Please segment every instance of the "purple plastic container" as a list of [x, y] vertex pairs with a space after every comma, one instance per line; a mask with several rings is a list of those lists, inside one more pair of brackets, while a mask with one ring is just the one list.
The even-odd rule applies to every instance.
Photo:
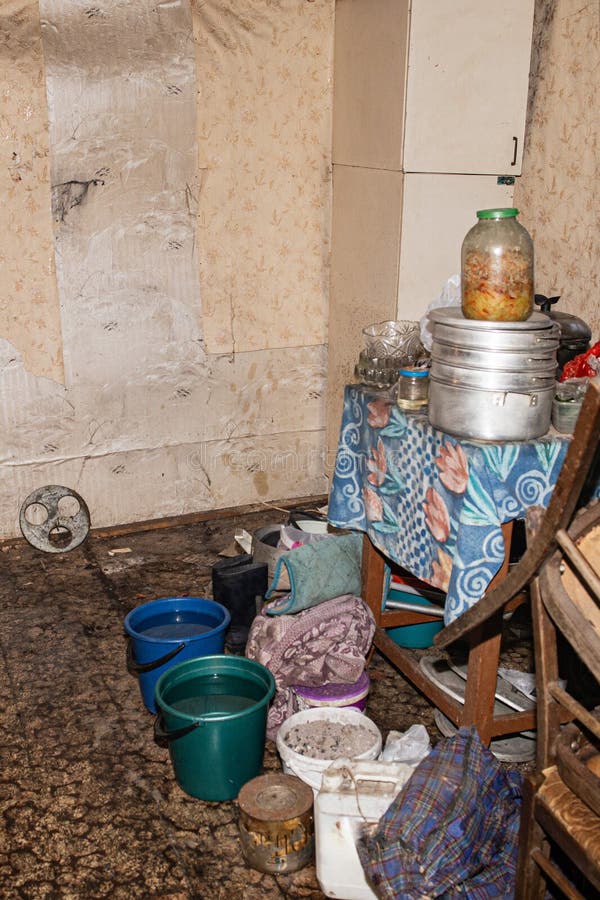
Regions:
[[368, 694], [370, 686], [370, 680], [367, 672], [363, 671], [358, 681], [353, 684], [330, 684], [314, 687], [296, 685], [292, 687], [296, 697], [298, 710], [327, 706], [340, 707], [353, 707], [364, 713], [366, 707]]

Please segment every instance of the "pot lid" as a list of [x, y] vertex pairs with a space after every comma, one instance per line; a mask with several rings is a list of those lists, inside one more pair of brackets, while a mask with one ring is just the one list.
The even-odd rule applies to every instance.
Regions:
[[238, 797], [238, 803], [240, 810], [253, 818], [263, 822], [284, 822], [300, 817], [312, 809], [314, 798], [313, 791], [308, 785], [295, 775], [278, 773], [267, 773], [253, 779], [242, 787]]
[[592, 334], [591, 329], [585, 321], [574, 315], [559, 311], [555, 311], [551, 307], [558, 302], [561, 296], [549, 297], [539, 294], [535, 294], [535, 302], [540, 308], [541, 312], [545, 314], [559, 325], [561, 333], [561, 342], [570, 344], [577, 343], [586, 344], [590, 342]]
[[497, 321], [469, 319], [462, 314], [461, 307], [456, 307], [444, 307], [431, 310], [428, 314], [431, 321], [446, 325], [483, 331], [511, 331], [516, 332], [537, 330], [550, 328], [553, 324], [548, 315], [534, 311], [526, 321]]

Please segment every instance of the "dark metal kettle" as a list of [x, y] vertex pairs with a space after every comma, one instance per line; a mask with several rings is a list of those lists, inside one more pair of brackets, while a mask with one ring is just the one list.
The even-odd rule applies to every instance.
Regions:
[[560, 369], [570, 360], [589, 349], [592, 334], [591, 329], [583, 320], [576, 316], [560, 311], [554, 311], [551, 307], [558, 302], [561, 296], [548, 297], [541, 294], [535, 294], [535, 302], [539, 309], [560, 326], [560, 342], [557, 354], [557, 362]]

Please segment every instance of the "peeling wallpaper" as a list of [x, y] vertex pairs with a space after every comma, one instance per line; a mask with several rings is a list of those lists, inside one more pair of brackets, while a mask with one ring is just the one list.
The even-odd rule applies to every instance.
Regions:
[[57, 277], [61, 306], [66, 386], [113, 389], [177, 376], [186, 365], [193, 371], [203, 365], [202, 314], [196, 243], [196, 209], [198, 186], [196, 131], [196, 80], [190, 7], [185, 3], [149, 4], [144, 0], [118, 0], [93, 8], [68, 0], [40, 0], [50, 127], [52, 205], [55, 228]]
[[[5, 148], [36, 163], [25, 185], [11, 177], [11, 156], [6, 156], [1, 177], [10, 180], [3, 213], [11, 234], [2, 244], [0, 343], [0, 536], [16, 535], [19, 506], [30, 491], [49, 482], [68, 485], [85, 497], [95, 526], [323, 492], [326, 488], [323, 463], [329, 224], [330, 83], [333, 0], [255, 0], [236, 13], [239, 4], [134, 0], [42, 0], [0, 7], [0, 64], [12, 78], [4, 91], [1, 121]], [[34, 234], [30, 194], [35, 191], [39, 222]]]
[[0, 501], [3, 509], [18, 512], [15, 496], [23, 499], [37, 486], [56, 482], [74, 488], [87, 500], [95, 525], [117, 523], [321, 492], [322, 488], [323, 452], [321, 397], [326, 356], [322, 347], [296, 351], [294, 367], [285, 351], [269, 351], [211, 358], [203, 371], [178, 380], [160, 379], [154, 384], [122, 385], [119, 390], [99, 388], [96, 402], [91, 404], [87, 388], [66, 389], [46, 379], [38, 379], [26, 372], [10, 345], [0, 343], [0, 365], [3, 400], [3, 449], [0, 461]]

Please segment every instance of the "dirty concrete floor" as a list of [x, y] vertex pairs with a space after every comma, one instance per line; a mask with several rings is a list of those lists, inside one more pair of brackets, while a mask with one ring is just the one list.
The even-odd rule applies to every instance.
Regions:
[[[238, 810], [235, 802], [212, 803], [190, 798], [177, 786], [167, 752], [153, 742], [153, 718], [143, 707], [136, 680], [126, 672], [123, 619], [133, 607], [155, 598], [183, 594], [211, 596], [211, 565], [240, 526], [251, 532], [262, 525], [286, 520], [279, 514], [268, 511], [196, 524], [113, 537], [90, 536], [82, 546], [66, 554], [46, 554], [23, 542], [0, 546], [0, 701], [2, 712], [0, 739], [0, 898], [111, 898], [115, 900], [237, 900], [322, 898], [313, 865], [293, 874], [273, 876], [256, 871], [245, 863], [238, 838]], [[390, 729], [403, 731], [416, 721], [426, 725], [434, 742], [441, 737], [433, 722], [433, 708], [377, 653], [370, 666], [372, 685], [367, 711], [386, 736]], [[281, 771], [274, 744], [266, 742], [264, 771]]]

